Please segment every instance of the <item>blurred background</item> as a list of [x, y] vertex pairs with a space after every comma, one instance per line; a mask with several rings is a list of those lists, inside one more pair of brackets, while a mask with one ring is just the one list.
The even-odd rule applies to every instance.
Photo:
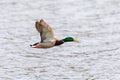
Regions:
[[[120, 67], [119, 69], [120, 63], [120, 26], [119, 28], [120, 22], [120, 0], [0, 0], [0, 80], [120, 80]], [[55, 30], [57, 39], [62, 39], [67, 36], [71, 36], [79, 40], [79, 43], [66, 43], [62, 45], [55, 47], [47, 49], [32, 49], [29, 45], [34, 43], [40, 41], [39, 33], [35, 30], [35, 22], [42, 18]]]

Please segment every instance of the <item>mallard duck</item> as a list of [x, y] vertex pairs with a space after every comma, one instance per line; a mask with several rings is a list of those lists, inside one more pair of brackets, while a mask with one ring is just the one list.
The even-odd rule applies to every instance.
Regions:
[[32, 45], [30, 45], [31, 47], [36, 48], [50, 48], [51, 47], [60, 45], [64, 43], [65, 42], [78, 42], [78, 40], [75, 40], [75, 39], [71, 37], [67, 37], [63, 39], [59, 40], [55, 38], [54, 34], [54, 30], [42, 19], [41, 20], [36, 22], [35, 25], [36, 28], [39, 33], [40, 33], [41, 41], [36, 43]]

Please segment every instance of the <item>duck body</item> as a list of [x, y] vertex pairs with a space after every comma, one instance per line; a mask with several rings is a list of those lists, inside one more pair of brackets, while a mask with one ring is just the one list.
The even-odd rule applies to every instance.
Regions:
[[[56, 40], [55, 43], [53, 42], [54, 43], [50, 42], [46, 42], [42, 43], [38, 42], [32, 45], [29, 45], [34, 48], [49, 48], [54, 46], [58, 46], [64, 43], [64, 41], [62, 40]], [[40, 46], [41, 46], [42, 47], [40, 47]]]
[[35, 22], [35, 26], [38, 32], [40, 33], [41, 41], [38, 42], [32, 45], [30, 45], [31, 47], [36, 48], [50, 48], [51, 47], [60, 45], [64, 43], [64, 42], [68, 42], [75, 41], [72, 37], [68, 37], [64, 39], [59, 40], [55, 38], [54, 31], [42, 18], [40, 21]]

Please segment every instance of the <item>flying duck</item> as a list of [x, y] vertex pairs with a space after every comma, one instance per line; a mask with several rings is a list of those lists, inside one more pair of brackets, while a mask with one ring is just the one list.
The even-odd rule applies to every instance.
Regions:
[[40, 21], [35, 22], [35, 26], [38, 32], [40, 33], [41, 41], [36, 43], [32, 45], [29, 45], [33, 48], [49, 48], [60, 45], [66, 42], [78, 42], [78, 40], [75, 40], [75, 39], [71, 37], [67, 37], [63, 39], [60, 40], [55, 38], [54, 31], [42, 18]]

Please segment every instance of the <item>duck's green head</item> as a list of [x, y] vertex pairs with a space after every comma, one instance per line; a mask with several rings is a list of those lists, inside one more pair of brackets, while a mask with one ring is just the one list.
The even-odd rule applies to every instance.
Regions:
[[65, 42], [77, 42], [79, 41], [71, 37], [67, 37], [62, 40]]

